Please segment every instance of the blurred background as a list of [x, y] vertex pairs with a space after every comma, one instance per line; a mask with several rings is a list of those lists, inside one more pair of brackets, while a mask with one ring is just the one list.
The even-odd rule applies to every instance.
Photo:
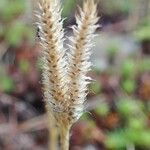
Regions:
[[[94, 39], [95, 45], [91, 59], [93, 63], [93, 67], [89, 74], [95, 81], [89, 87], [89, 92], [88, 99], [86, 103], [86, 108], [87, 112], [81, 118], [72, 128], [70, 142], [70, 150], [150, 150], [150, 0], [97, 0], [98, 4], [98, 12], [101, 17], [99, 23], [101, 27], [97, 32], [98, 36]], [[33, 14], [37, 7], [37, 0], [0, 0], [0, 150], [47, 150], [48, 136], [44, 104], [42, 97], [41, 84], [41, 51], [38, 42], [38, 30], [35, 24], [36, 19]], [[77, 4], [81, 4], [82, 0], [63, 0], [63, 17], [67, 17], [64, 23], [65, 30], [69, 36], [72, 32], [69, 27], [75, 23], [74, 15], [77, 9]]]

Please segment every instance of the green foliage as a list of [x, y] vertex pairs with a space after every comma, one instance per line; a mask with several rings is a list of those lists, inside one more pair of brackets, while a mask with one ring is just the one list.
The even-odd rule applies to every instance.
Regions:
[[137, 67], [140, 72], [150, 71], [150, 59], [149, 58], [147, 59], [142, 59], [138, 65]]
[[136, 38], [138, 41], [142, 41], [149, 40], [150, 42], [150, 23], [147, 23], [147, 24], [140, 27], [136, 30], [134, 34]]
[[114, 1], [110, 0], [106, 0], [102, 2], [103, 7], [106, 14], [110, 15], [118, 13], [122, 12], [120, 13], [125, 13], [125, 14], [129, 13], [133, 5], [132, 1], [130, 0], [131, 1], [127, 0], [114, 0], [116, 1], [112, 0]]
[[123, 150], [123, 148], [125, 148], [128, 143], [128, 140], [125, 136], [125, 132], [123, 131], [118, 131], [120, 130], [117, 131], [113, 133], [108, 134], [107, 140], [106, 141], [106, 145], [108, 148], [116, 150], [116, 149], [119, 150]]
[[121, 68], [122, 76], [126, 78], [130, 78], [134, 76], [135, 75], [136, 67], [134, 61], [130, 59], [126, 60], [125, 60], [122, 65]]
[[27, 2], [23, 0], [0, 0], [0, 14], [1, 14], [0, 18], [1, 22], [0, 31], [0, 37], [6, 41], [8, 45], [16, 46], [20, 44], [24, 39], [28, 39], [29, 41], [33, 41], [33, 32], [31, 28], [32, 27], [27, 26], [19, 17], [24, 13], [26, 8], [26, 4]]
[[88, 113], [84, 113], [81, 117], [80, 120], [89, 120], [89, 114]]
[[143, 130], [146, 126], [146, 124], [147, 120], [143, 117], [129, 117], [127, 122], [127, 126], [131, 129], [136, 130]]
[[103, 102], [98, 106], [96, 107], [95, 112], [100, 115], [103, 116], [105, 116], [109, 113], [110, 109], [108, 103], [104, 102]]
[[13, 80], [8, 76], [6, 75], [3, 76], [2, 74], [0, 77], [0, 89], [1, 89], [6, 92], [11, 92], [14, 88], [15, 87], [14, 84]]
[[125, 92], [129, 93], [133, 93], [135, 91], [136, 87], [136, 81], [135, 80], [127, 79], [124, 81], [123, 80], [122, 86], [125, 91]]
[[136, 145], [141, 147], [145, 147], [149, 148], [150, 144], [150, 131], [147, 129], [139, 130], [135, 130], [128, 128], [126, 131], [126, 136], [129, 140], [130, 141]]
[[122, 114], [121, 116], [124, 121], [124, 124], [123, 124], [117, 129], [108, 133], [107, 135], [106, 146], [111, 149], [114, 150], [126, 149], [127, 146], [131, 144], [136, 145], [134, 146], [149, 148], [150, 146], [150, 131], [147, 125], [148, 121], [148, 117], [147, 119], [143, 111], [146, 109], [141, 101], [129, 99], [122, 99], [117, 102], [117, 109], [120, 114]]
[[72, 11], [74, 9], [76, 1], [72, 0], [65, 0], [64, 3], [63, 16], [67, 17]]
[[142, 107], [143, 109], [143, 104], [139, 101], [130, 99], [126, 98], [128, 99], [123, 99], [118, 101], [117, 106], [118, 111], [125, 116], [128, 117], [136, 113], [137, 114], [140, 110], [141, 112]]
[[108, 54], [111, 56], [113, 56], [118, 52], [119, 48], [117, 43], [116, 42], [112, 42], [114, 43], [111, 43], [107, 49]]
[[95, 94], [99, 94], [101, 90], [101, 86], [100, 83], [96, 82], [94, 82], [90, 84], [90, 91]]
[[16, 17], [25, 11], [26, 5], [26, 1], [22, 0], [12, 0], [14, 1], [8, 0], [1, 0], [0, 3], [0, 10], [1, 18], [5, 21], [7, 21], [11, 20], [15, 17]]
[[24, 24], [20, 22], [16, 22], [16, 23], [12, 25], [12, 27], [7, 29], [5, 37], [6, 41], [11, 45], [16, 46], [20, 44], [22, 42], [23, 38], [32, 39], [33, 35], [33, 32], [32, 31], [29, 27]]
[[122, 130], [118, 130], [112, 133], [109, 133], [106, 141], [106, 146], [111, 149], [116, 150], [124, 149], [129, 145], [131, 144], [129, 143], [133, 143], [136, 147], [137, 146], [148, 148], [150, 147], [150, 130], [144, 130], [146, 129], [140, 130], [135, 130], [129, 128]]
[[[145, 147], [150, 148], [150, 130], [146, 130], [142, 132], [141, 133], [141, 134], [139, 138], [140, 140], [139, 139], [139, 144], [142, 146], [147, 146]], [[137, 144], [138, 144], [138, 143], [137, 142]]]
[[24, 73], [28, 73], [28, 72], [30, 68], [30, 63], [26, 60], [21, 60], [19, 63], [19, 67], [22, 72]]

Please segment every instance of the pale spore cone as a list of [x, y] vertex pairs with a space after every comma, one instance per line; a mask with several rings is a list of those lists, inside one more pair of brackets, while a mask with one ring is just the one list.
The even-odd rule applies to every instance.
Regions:
[[76, 23], [78, 24], [72, 27], [74, 36], [70, 37], [71, 44], [69, 45], [70, 49], [70, 53], [68, 54], [69, 64], [68, 70], [69, 88], [68, 87], [70, 99], [69, 101], [72, 114], [73, 122], [75, 122], [82, 115], [84, 108], [84, 103], [86, 99], [87, 93], [87, 87], [90, 82], [91, 78], [87, 77], [87, 73], [90, 69], [91, 65], [90, 59], [90, 56], [92, 52], [91, 50], [93, 46], [93, 42], [92, 41], [95, 35], [94, 32], [99, 26], [95, 24], [97, 23], [99, 19], [97, 16], [97, 6], [94, 2], [93, 0], [87, 0], [83, 5], [83, 9], [79, 8], [79, 12], [76, 16]]
[[43, 55], [43, 71], [42, 75], [43, 79], [43, 84], [44, 98], [46, 102], [46, 105], [49, 105], [53, 114], [54, 114], [56, 120], [61, 122], [59, 116], [61, 115], [62, 119], [66, 118], [66, 114], [68, 106], [67, 107], [68, 94], [67, 83], [68, 79], [67, 79], [65, 51], [63, 44], [64, 38], [63, 21], [61, 18], [61, 6], [59, 0], [51, 1], [53, 0], [44, 0], [40, 1], [39, 6], [40, 10], [37, 16], [39, 18], [39, 22], [37, 23], [40, 30], [40, 37], [41, 43], [43, 50], [42, 49]]
[[66, 55], [66, 51], [63, 45], [64, 41], [64, 37], [63, 22], [61, 18], [61, 6], [59, 0], [42, 0], [39, 5], [40, 11], [37, 15], [39, 19], [38, 26], [40, 30], [40, 34], [41, 44], [43, 48], [43, 84], [44, 98], [48, 106], [53, 114], [58, 124], [63, 132], [62, 137], [65, 132], [65, 130], [70, 128], [74, 122], [78, 120], [82, 114], [84, 109], [84, 103], [86, 99], [87, 91], [87, 87], [90, 82], [89, 80], [90, 78], [86, 76], [91, 66], [91, 62], [89, 61], [91, 53], [91, 48], [93, 47], [93, 43], [94, 33], [98, 26], [96, 23], [98, 22], [97, 11], [97, 7], [93, 0], [86, 0], [83, 5], [83, 9], [79, 8], [79, 12], [76, 16], [76, 21], [77, 25], [73, 26], [73, 36], [69, 38], [71, 42], [69, 48], [70, 46], [70, 51], [67, 55], [69, 60], [67, 62]]

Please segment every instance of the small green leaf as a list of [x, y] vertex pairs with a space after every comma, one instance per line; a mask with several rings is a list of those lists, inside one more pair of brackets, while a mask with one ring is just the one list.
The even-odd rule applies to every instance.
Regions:
[[70, 0], [65, 0], [64, 3], [64, 8], [62, 13], [64, 17], [68, 16], [72, 11], [75, 5], [76, 1], [72, 0], [74, 1]]
[[109, 105], [105, 102], [102, 103], [98, 106], [96, 107], [95, 112], [100, 115], [102, 116], [106, 116], [109, 112], [110, 110]]
[[111, 44], [110, 45], [107, 49], [109, 55], [113, 56], [118, 52], [119, 48], [117, 43], [115, 42]]
[[84, 113], [81, 117], [80, 119], [83, 120], [89, 120], [89, 117], [88, 113]]
[[22, 0], [17, 0], [11, 1], [5, 0], [5, 3], [3, 3], [4, 8], [2, 10], [1, 15], [2, 13], [2, 18], [6, 21], [8, 21], [12, 19], [16, 16], [21, 14], [23, 11], [24, 13], [24, 11], [26, 7], [26, 2]]
[[137, 81], [128, 79], [124, 81], [122, 85], [124, 90], [125, 90], [125, 92], [129, 93], [133, 93], [135, 91], [136, 87], [136, 82]]
[[150, 23], [147, 23], [149, 24], [139, 27], [140, 28], [136, 31], [135, 32], [134, 34], [137, 40], [139, 41], [150, 40]]
[[118, 111], [127, 117], [132, 116], [132, 115], [141, 111], [143, 107], [143, 105], [140, 101], [129, 99], [121, 99], [123, 100], [119, 100], [117, 103], [117, 107]]
[[146, 118], [140, 117], [136, 117], [138, 118], [133, 117], [135, 118], [132, 117], [128, 119], [128, 127], [134, 130], [143, 130], [146, 126], [146, 122], [148, 122], [144, 119]]
[[141, 145], [142, 145], [148, 148], [150, 148], [150, 130], [146, 130], [142, 132], [140, 138], [139, 136], [141, 143], [140, 141]]
[[7, 92], [11, 92], [14, 88], [14, 83], [12, 79], [10, 77], [6, 76], [1, 76], [0, 79], [1, 83], [0, 81], [0, 87], [3, 91]]
[[139, 63], [138, 68], [139, 71], [144, 72], [146, 71], [150, 71], [150, 59], [148, 58], [149, 59], [143, 58], [141, 61], [141, 63]]
[[20, 70], [24, 73], [27, 73], [29, 71], [30, 67], [30, 63], [26, 60], [22, 60], [19, 62], [19, 66]]
[[100, 83], [96, 82], [94, 82], [90, 84], [90, 91], [94, 93], [95, 94], [96, 94], [100, 93], [101, 89], [101, 87]]
[[25, 38], [29, 39], [28, 38], [30, 39], [33, 33], [31, 29], [27, 26], [24, 24], [20, 22], [16, 22], [18, 23], [15, 23], [12, 27], [7, 30], [6, 35], [6, 39], [8, 42], [9, 43], [14, 46], [18, 45], [22, 42], [23, 38], [27, 37]]
[[134, 144], [140, 143], [140, 137], [138, 136], [141, 136], [141, 132], [143, 131], [139, 130], [135, 130], [128, 128], [128, 130], [127, 128], [125, 132], [126, 134], [126, 138], [128, 138], [128, 140], [132, 143], [136, 143]]
[[106, 140], [106, 144], [107, 148], [108, 148], [116, 150], [117, 148], [117, 150], [123, 148], [125, 148], [126, 147], [128, 143], [128, 139], [126, 137], [124, 132], [122, 131], [116, 131], [116, 132], [108, 134], [108, 136]]
[[122, 75], [127, 78], [133, 77], [135, 73], [135, 68], [136, 70], [135, 64], [133, 60], [126, 60], [123, 64], [121, 68], [122, 72]]
[[133, 143], [136, 143], [134, 144], [142, 147], [146, 147], [149, 148], [150, 146], [150, 130], [146, 129], [140, 130], [127, 129], [126, 132], [127, 137], [129, 140], [130, 141]]

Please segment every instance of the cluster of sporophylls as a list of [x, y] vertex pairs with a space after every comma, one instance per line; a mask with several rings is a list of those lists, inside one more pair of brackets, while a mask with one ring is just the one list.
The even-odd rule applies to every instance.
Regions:
[[91, 49], [93, 45], [92, 39], [95, 37], [94, 32], [98, 27], [97, 23], [99, 18], [97, 16], [97, 6], [93, 0], [86, 0], [83, 5], [83, 8], [79, 8], [79, 12], [76, 16], [76, 25], [72, 26], [73, 32], [73, 36], [69, 37], [70, 41], [68, 53], [64, 47], [64, 36], [63, 21], [61, 17], [61, 4], [59, 0], [41, 0], [39, 4], [40, 9], [37, 15], [39, 19], [38, 24], [40, 31], [40, 38], [42, 47], [43, 59], [43, 71], [42, 75], [43, 79], [43, 84], [44, 98], [46, 105], [47, 111], [53, 116], [58, 127], [61, 141], [61, 150], [67, 150], [69, 147], [69, 132], [72, 125], [79, 119], [82, 114], [84, 110], [84, 103], [86, 99], [87, 91], [87, 87], [91, 79], [88, 77], [86, 75], [90, 68], [91, 62], [89, 61], [91, 53]]

